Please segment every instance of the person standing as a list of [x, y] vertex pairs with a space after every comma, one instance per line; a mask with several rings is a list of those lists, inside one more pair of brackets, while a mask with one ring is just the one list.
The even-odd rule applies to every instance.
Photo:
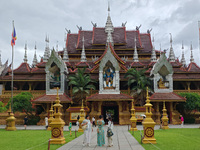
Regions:
[[79, 122], [80, 116], [78, 114], [76, 125], [79, 126]]
[[45, 120], [45, 126], [47, 130], [48, 127], [48, 117], [46, 115]]
[[[108, 132], [110, 130], [112, 134], [113, 132], [113, 122], [111, 117], [109, 117], [108, 120]], [[113, 142], [112, 137], [114, 135], [107, 134], [108, 140], [108, 145], [109, 147], [113, 146]]]
[[93, 117], [92, 120], [93, 128], [95, 126], [96, 127], [95, 121], [95, 117]]
[[105, 139], [104, 130], [103, 126], [105, 123], [103, 119], [103, 117], [101, 114], [99, 117], [99, 120], [97, 120], [97, 128], [98, 126], [97, 131], [97, 145], [100, 146], [104, 146], [105, 144]]
[[25, 131], [28, 123], [28, 119], [26, 115], [24, 119], [24, 123]]
[[85, 120], [84, 119], [81, 125], [83, 126], [87, 125], [86, 130], [85, 128], [84, 133], [83, 146], [88, 145], [86, 146], [90, 146], [91, 135], [92, 127], [91, 123], [89, 119], [89, 115], [86, 115]]
[[181, 119], [181, 127], [183, 128], [184, 123], [184, 119], [182, 115], [180, 115]]

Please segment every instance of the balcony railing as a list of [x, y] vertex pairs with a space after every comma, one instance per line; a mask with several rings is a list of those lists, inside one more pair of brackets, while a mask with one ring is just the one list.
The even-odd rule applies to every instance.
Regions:
[[[14, 90], [13, 92], [13, 96], [15, 96], [22, 92], [30, 92], [33, 96], [33, 98], [36, 98], [46, 93], [46, 91], [44, 90], [30, 90], [32, 91], [26, 90]], [[5, 90], [7, 91], [2, 91], [2, 95], [0, 95], [1, 98], [10, 98], [11, 96], [11, 91], [9, 91]]]

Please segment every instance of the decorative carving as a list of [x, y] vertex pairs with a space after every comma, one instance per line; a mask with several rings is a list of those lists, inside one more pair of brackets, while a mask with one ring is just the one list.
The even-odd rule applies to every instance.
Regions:
[[147, 127], [145, 130], [145, 135], [148, 137], [152, 137], [154, 135], [154, 131], [151, 127]]

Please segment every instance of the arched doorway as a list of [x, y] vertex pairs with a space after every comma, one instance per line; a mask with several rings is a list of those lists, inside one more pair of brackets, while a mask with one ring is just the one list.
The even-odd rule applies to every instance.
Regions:
[[119, 107], [117, 103], [116, 102], [106, 101], [102, 103], [101, 113], [103, 116], [106, 123], [108, 122], [108, 117], [112, 117], [114, 124], [119, 124]]

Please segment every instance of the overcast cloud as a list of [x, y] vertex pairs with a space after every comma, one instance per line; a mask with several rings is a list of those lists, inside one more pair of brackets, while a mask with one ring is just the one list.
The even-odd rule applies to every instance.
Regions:
[[[28, 63], [32, 65], [35, 41], [37, 44], [37, 56], [43, 56], [45, 47], [45, 38], [46, 34], [49, 35], [50, 41], [50, 48], [55, 47], [58, 40], [59, 50], [63, 50], [64, 44], [65, 28], [69, 29], [74, 33], [78, 32], [76, 25], [82, 26], [83, 30], [92, 30], [91, 20], [99, 26], [104, 28], [107, 16], [107, 8], [108, 0], [77, 0], [73, 1], [69, 0], [10, 0], [0, 0], [0, 48], [2, 56], [2, 62], [4, 63], [8, 58], [11, 63], [11, 47], [10, 45], [12, 29], [12, 20], [15, 20], [15, 27], [17, 35], [17, 39], [15, 47], [14, 68], [18, 67], [23, 60], [24, 54], [24, 47], [26, 40], [28, 47]], [[122, 22], [127, 22], [126, 26], [127, 30], [134, 30], [136, 26], [142, 25], [139, 32], [145, 32], [152, 27], [152, 35], [154, 35], [156, 49], [160, 49], [160, 44], [162, 45], [162, 49], [169, 49], [169, 33], [172, 33], [173, 39], [173, 45], [176, 57], [181, 58], [181, 44], [183, 40], [185, 49], [187, 63], [189, 63], [190, 55], [189, 47], [191, 42], [193, 43], [193, 50], [195, 61], [200, 65], [199, 54], [198, 20], [200, 20], [200, 0], [165, 0], [167, 1], [159, 0], [110, 0], [112, 22], [115, 27], [121, 26]]]

